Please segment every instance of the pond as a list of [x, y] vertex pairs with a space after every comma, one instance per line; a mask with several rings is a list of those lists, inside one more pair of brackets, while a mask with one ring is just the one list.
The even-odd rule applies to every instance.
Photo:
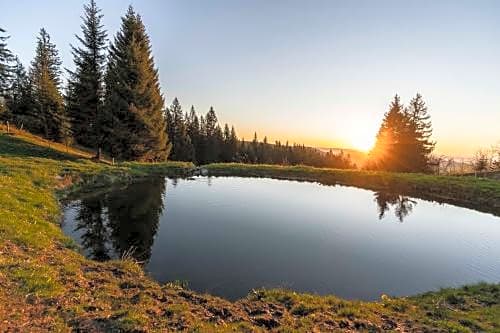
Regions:
[[98, 260], [131, 256], [143, 263], [145, 271], [160, 282], [185, 281], [190, 289], [220, 296], [232, 300], [244, 297], [251, 289], [280, 287], [321, 294], [333, 294], [350, 299], [374, 300], [385, 294], [396, 296], [410, 295], [443, 287], [454, 287], [469, 283], [500, 281], [500, 217], [445, 204], [439, 204], [394, 194], [341, 186], [326, 186], [314, 183], [255, 178], [222, 177], [218, 178], [197, 177], [190, 179], [171, 179], [162, 177], [148, 179], [119, 189], [67, 203], [64, 210], [63, 230], [80, 244], [88, 257]]

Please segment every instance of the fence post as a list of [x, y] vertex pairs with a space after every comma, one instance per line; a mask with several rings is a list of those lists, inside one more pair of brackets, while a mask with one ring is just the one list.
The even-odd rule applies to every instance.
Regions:
[[7, 134], [10, 134], [10, 125], [9, 121], [6, 122], [7, 126]]

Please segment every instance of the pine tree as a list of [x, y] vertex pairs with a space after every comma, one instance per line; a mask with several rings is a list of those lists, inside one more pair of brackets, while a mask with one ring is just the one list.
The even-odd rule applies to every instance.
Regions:
[[228, 162], [232, 161], [233, 155], [231, 151], [230, 143], [231, 137], [231, 133], [229, 127], [230, 126], [226, 123], [224, 127], [223, 134], [223, 146], [221, 150], [221, 160], [224, 162]]
[[186, 118], [187, 128], [187, 132], [190, 138], [194, 148], [195, 161], [199, 161], [201, 155], [200, 138], [200, 123], [194, 107], [192, 105], [190, 111]]
[[[7, 48], [7, 40], [10, 36], [0, 36], [0, 120], [8, 120], [7, 109], [4, 102], [8, 87], [11, 76], [11, 66], [10, 64], [13, 58], [11, 51]], [[0, 28], [0, 34], [6, 33], [4, 29]]]
[[236, 157], [238, 154], [238, 139], [234, 126], [231, 127], [230, 136], [228, 142], [228, 148], [230, 157], [231, 155], [231, 160], [229, 161], [235, 161]]
[[220, 143], [222, 140], [222, 132], [218, 123], [217, 117], [214, 109], [211, 107], [205, 118], [205, 126], [204, 133], [206, 137], [206, 142], [205, 163], [211, 163], [215, 162], [219, 160], [220, 150]]
[[403, 134], [406, 129], [406, 119], [404, 113], [404, 107], [401, 103], [399, 96], [395, 95], [394, 99], [391, 103], [389, 111], [385, 115], [378, 133], [376, 143], [373, 149], [370, 153], [370, 168], [392, 171], [402, 171], [404, 161], [401, 160], [400, 155], [402, 151], [402, 142]]
[[[0, 95], [4, 94], [8, 88], [10, 76], [11, 76], [11, 61], [13, 60], [13, 56], [11, 52], [7, 46], [7, 41], [9, 38], [9, 36], [0, 36]], [[4, 34], [6, 31], [0, 27], [0, 34]]]
[[164, 101], [160, 91], [158, 72], [154, 65], [154, 60], [151, 54], [151, 48], [150, 41], [140, 16], [130, 6], [122, 21], [122, 25], [110, 48], [106, 78], [105, 112], [101, 122], [102, 130], [106, 137], [106, 149], [110, 152], [112, 156], [127, 160], [154, 161], [165, 161], [169, 154], [170, 148], [166, 131], [166, 123], [163, 111]]
[[249, 148], [250, 148], [249, 155], [248, 153], [249, 157], [251, 163], [258, 163], [259, 159], [259, 147], [257, 134], [258, 133], [254, 132], [254, 136]]
[[79, 143], [85, 146], [95, 148], [99, 154], [103, 138], [100, 127], [101, 114], [103, 109], [104, 81], [104, 74], [106, 42], [107, 35], [101, 22], [103, 15], [94, 0], [90, 0], [89, 4], [84, 6], [83, 24], [81, 25], [82, 33], [82, 37], [76, 36], [77, 40], [82, 45], [78, 47], [71, 46], [75, 65], [75, 71], [69, 72], [70, 78], [68, 83], [67, 104], [68, 115], [70, 116], [74, 138]]
[[381, 126], [377, 136], [377, 140], [374, 148], [371, 152], [367, 168], [391, 171], [408, 172], [424, 172], [429, 171], [430, 154], [434, 148], [435, 143], [430, 140], [432, 133], [432, 127], [426, 107], [421, 95], [418, 94], [410, 103], [409, 108], [404, 108], [397, 94], [390, 106], [390, 110], [385, 115]]
[[61, 71], [60, 67], [61, 63], [56, 46], [50, 41], [50, 37], [46, 30], [42, 28], [38, 37], [35, 57], [32, 63], [30, 73], [30, 79], [33, 86], [34, 108], [34, 115], [35, 121], [32, 125], [35, 132], [41, 133], [47, 138], [55, 141], [66, 142], [70, 137], [70, 125], [64, 108], [63, 99], [60, 90], [61, 81], [60, 79]]
[[432, 135], [432, 125], [427, 107], [421, 95], [417, 94], [415, 98], [410, 101], [409, 106], [406, 111], [406, 116], [408, 117], [410, 140], [413, 146], [408, 149], [410, 154], [409, 158], [412, 164], [411, 170], [414, 171], [424, 172], [429, 170], [430, 155], [435, 147], [435, 143], [430, 139]]
[[172, 104], [168, 110], [167, 119], [167, 128], [169, 139], [172, 145], [172, 149], [170, 157], [172, 160], [183, 161], [195, 161], [195, 151], [190, 137], [188, 133], [187, 126], [183, 113], [182, 108], [177, 98], [175, 98], [172, 103]]
[[12, 81], [9, 90], [9, 94], [7, 104], [11, 120], [20, 128], [25, 128], [29, 130], [33, 129], [33, 124], [36, 123], [33, 112], [34, 106], [34, 101], [31, 82], [22, 63], [21, 63], [16, 56], [12, 74]]

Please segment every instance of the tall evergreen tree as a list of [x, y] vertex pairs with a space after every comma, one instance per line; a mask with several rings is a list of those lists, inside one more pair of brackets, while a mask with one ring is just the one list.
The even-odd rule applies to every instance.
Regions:
[[424, 172], [429, 170], [429, 164], [430, 154], [434, 147], [434, 143], [430, 139], [432, 132], [432, 128], [426, 106], [422, 99], [421, 95], [418, 94], [410, 103], [409, 108], [404, 108], [397, 94], [390, 106], [389, 110], [385, 115], [377, 136], [377, 140], [374, 148], [370, 153], [370, 159], [366, 168], [391, 171], [408, 172]]
[[[5, 93], [8, 88], [11, 71], [11, 61], [13, 60], [13, 56], [7, 45], [7, 41], [9, 38], [9, 36], [0, 36], [0, 94]], [[0, 34], [4, 34], [6, 31], [0, 27]]]
[[[0, 36], [0, 120], [5, 119], [6, 121], [8, 117], [7, 113], [7, 109], [5, 105], [5, 96], [8, 88], [11, 75], [11, 66], [10, 64], [13, 58], [11, 51], [7, 48], [7, 40], [10, 36]], [[4, 34], [5, 30], [0, 27], [0, 34]]]
[[36, 123], [33, 112], [34, 106], [33, 92], [31, 82], [23, 65], [16, 56], [16, 58], [12, 73], [12, 82], [9, 89], [9, 94], [7, 104], [11, 119], [19, 128], [25, 128], [29, 130], [32, 129], [34, 123]]
[[391, 103], [389, 110], [385, 115], [378, 133], [376, 143], [370, 154], [370, 168], [381, 169], [391, 171], [403, 171], [401, 165], [403, 162], [398, 157], [401, 150], [402, 137], [406, 126], [406, 119], [404, 113], [404, 107], [401, 103], [399, 95], [395, 95], [394, 99]]
[[156, 161], [165, 161], [169, 154], [170, 147], [166, 130], [166, 123], [163, 111], [164, 101], [160, 91], [158, 72], [154, 64], [154, 60], [151, 54], [151, 46], [150, 41], [141, 18], [130, 6], [126, 14], [122, 19], [121, 29], [117, 34], [110, 48], [106, 78], [105, 114], [101, 123], [103, 132], [107, 138], [105, 149], [109, 151], [112, 156], [127, 160]]
[[231, 161], [235, 161], [236, 157], [238, 153], [238, 138], [234, 126], [232, 126], [231, 129], [229, 138], [228, 142], [228, 146], [229, 154], [231, 157]]
[[232, 161], [233, 157], [230, 147], [231, 132], [230, 131], [229, 126], [227, 123], [224, 125], [223, 136], [223, 146], [221, 150], [221, 160], [224, 162], [228, 162]]
[[194, 107], [192, 105], [190, 111], [186, 118], [187, 126], [187, 132], [190, 138], [194, 148], [195, 153], [194, 153], [196, 161], [199, 161], [201, 155], [200, 138], [200, 123]]
[[32, 125], [34, 131], [41, 133], [47, 138], [53, 140], [61, 142], [66, 141], [70, 136], [70, 125], [64, 108], [63, 99], [60, 90], [61, 81], [60, 77], [61, 73], [61, 62], [55, 45], [51, 42], [49, 34], [42, 28], [38, 37], [35, 57], [31, 64], [30, 79], [33, 85], [34, 105], [34, 113], [36, 121]]
[[172, 145], [172, 149], [170, 157], [172, 160], [183, 161], [194, 161], [195, 150], [188, 132], [187, 125], [181, 106], [177, 98], [176, 97], [167, 112], [167, 128], [169, 139]]
[[412, 165], [412, 171], [417, 171], [422, 172], [429, 171], [430, 155], [434, 149], [435, 143], [431, 140], [432, 132], [432, 125], [427, 107], [421, 95], [417, 93], [417, 95], [410, 101], [409, 106], [406, 111], [409, 126], [408, 130], [410, 137], [411, 146], [409, 149], [410, 158]]
[[215, 162], [219, 160], [220, 150], [220, 143], [222, 140], [222, 132], [218, 123], [217, 117], [214, 109], [211, 106], [205, 118], [205, 126], [204, 133], [206, 137], [206, 148], [205, 163], [210, 163]]
[[84, 6], [83, 24], [81, 25], [82, 33], [82, 37], [77, 35], [76, 37], [81, 46], [79, 47], [71, 46], [75, 65], [75, 70], [69, 73], [70, 77], [68, 84], [67, 103], [67, 108], [72, 124], [73, 136], [77, 142], [88, 147], [96, 148], [98, 155], [99, 153], [103, 139], [100, 127], [101, 114], [103, 109], [104, 82], [104, 68], [106, 59], [105, 55], [107, 34], [101, 22], [103, 16], [100, 10], [97, 6], [95, 0], [90, 0], [89, 4]]

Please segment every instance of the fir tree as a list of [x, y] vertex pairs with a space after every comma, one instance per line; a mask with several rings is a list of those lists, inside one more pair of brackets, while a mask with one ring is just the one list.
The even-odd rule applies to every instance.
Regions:
[[183, 113], [182, 108], [177, 98], [176, 97], [167, 112], [167, 128], [169, 139], [172, 145], [172, 149], [170, 158], [173, 160], [182, 161], [194, 161], [195, 150], [190, 137], [188, 133], [187, 126]]
[[219, 160], [220, 150], [221, 147], [220, 144], [222, 141], [222, 132], [218, 123], [217, 117], [214, 109], [211, 107], [205, 118], [205, 123], [204, 134], [206, 137], [205, 163], [211, 163], [215, 162]]
[[[10, 51], [7, 46], [7, 40], [10, 36], [0, 36], [0, 120], [8, 120], [9, 117], [7, 113], [7, 109], [4, 102], [6, 93], [8, 88], [11, 75], [11, 68], [10, 64], [13, 57]], [[0, 27], [0, 34], [4, 34], [5, 30]]]
[[68, 83], [67, 104], [67, 108], [72, 124], [73, 135], [76, 141], [85, 146], [95, 148], [98, 155], [103, 141], [100, 125], [101, 115], [103, 107], [104, 81], [104, 76], [106, 33], [101, 22], [103, 15], [94, 0], [90, 0], [89, 4], [84, 6], [83, 24], [81, 25], [82, 33], [82, 37], [76, 36], [77, 40], [82, 45], [78, 47], [71, 46], [75, 65], [75, 71], [70, 73], [70, 78]]
[[67, 142], [70, 136], [70, 125], [64, 107], [63, 98], [60, 92], [60, 88], [61, 82], [60, 77], [61, 71], [60, 67], [61, 63], [56, 46], [50, 41], [50, 37], [46, 30], [42, 28], [38, 37], [35, 57], [32, 63], [30, 73], [30, 79], [33, 86], [34, 108], [34, 113], [35, 121], [32, 125], [35, 132], [41, 133], [47, 138], [56, 141], [63, 142]]
[[21, 63], [17, 57], [15, 59], [15, 65], [13, 66], [11, 86], [9, 88], [9, 96], [7, 102], [7, 104], [11, 120], [20, 128], [25, 128], [29, 130], [33, 129], [33, 124], [36, 123], [33, 112], [34, 106], [34, 101], [31, 82], [22, 63]]
[[434, 147], [434, 143], [430, 139], [432, 132], [432, 127], [426, 106], [421, 96], [418, 94], [410, 103], [409, 108], [404, 108], [397, 94], [390, 106], [390, 110], [385, 115], [377, 136], [377, 140], [374, 148], [370, 153], [370, 159], [366, 168], [391, 171], [408, 172], [424, 172], [429, 171], [430, 155]]
[[151, 54], [151, 48], [150, 41], [140, 16], [130, 6], [122, 21], [122, 25], [110, 48], [106, 78], [105, 114], [102, 118], [101, 125], [107, 139], [105, 149], [109, 151], [112, 156], [127, 160], [156, 161], [164, 161], [168, 156], [170, 148], [166, 131], [166, 124], [163, 109], [164, 101], [160, 91], [158, 72], [154, 65], [154, 60]]
[[202, 155], [201, 151], [200, 142], [200, 123], [194, 107], [192, 105], [190, 111], [186, 118], [187, 128], [187, 132], [190, 138], [194, 148], [195, 161], [199, 161], [201, 155]]
[[432, 132], [432, 125], [427, 107], [421, 95], [417, 94], [415, 98], [410, 101], [409, 106], [406, 111], [406, 115], [408, 118], [410, 140], [412, 145], [409, 149], [409, 158], [412, 165], [411, 170], [422, 172], [429, 171], [430, 156], [436, 144], [431, 140]]
[[248, 155], [251, 163], [257, 163], [259, 159], [259, 152], [258, 137], [256, 132], [254, 132], [254, 136], [252, 141], [250, 145], [250, 150]]
[[227, 153], [231, 156], [231, 160], [229, 161], [234, 161], [238, 153], [238, 139], [234, 126], [232, 126], [231, 129], [229, 139], [227, 144], [229, 153]]
[[233, 157], [232, 153], [230, 149], [230, 143], [231, 135], [229, 127], [230, 126], [226, 123], [224, 126], [223, 135], [223, 146], [221, 150], [221, 160], [224, 162], [229, 162], [231, 161]]
[[404, 107], [401, 103], [399, 95], [395, 95], [394, 99], [391, 103], [389, 110], [385, 115], [378, 133], [376, 143], [373, 149], [370, 153], [370, 168], [392, 171], [403, 171], [402, 164], [405, 162], [401, 160], [400, 155], [402, 151], [402, 141], [403, 135], [406, 129], [406, 118], [404, 112]]
[[[7, 46], [7, 41], [10, 36], [0, 36], [0, 96], [4, 94], [8, 88], [11, 71], [11, 61], [13, 60], [13, 56], [11, 52]], [[0, 27], [0, 34], [4, 34], [6, 31]]]

